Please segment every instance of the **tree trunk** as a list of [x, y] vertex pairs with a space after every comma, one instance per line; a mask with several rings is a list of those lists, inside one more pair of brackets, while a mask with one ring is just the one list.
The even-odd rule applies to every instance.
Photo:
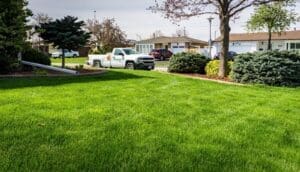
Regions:
[[220, 62], [219, 77], [222, 78], [226, 77], [227, 69], [227, 63], [229, 48], [229, 41], [230, 27], [229, 25], [230, 17], [222, 14], [220, 16], [220, 24], [221, 42], [221, 47], [222, 49], [220, 55]]
[[63, 48], [62, 51], [62, 68], [65, 68], [65, 53]]
[[268, 29], [268, 50], [272, 50], [272, 41], [271, 43], [272, 39], [272, 33], [271, 29]]

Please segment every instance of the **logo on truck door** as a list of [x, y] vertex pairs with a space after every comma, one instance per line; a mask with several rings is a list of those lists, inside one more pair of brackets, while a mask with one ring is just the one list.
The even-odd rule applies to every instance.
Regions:
[[107, 55], [106, 57], [107, 61], [111, 61], [111, 55]]

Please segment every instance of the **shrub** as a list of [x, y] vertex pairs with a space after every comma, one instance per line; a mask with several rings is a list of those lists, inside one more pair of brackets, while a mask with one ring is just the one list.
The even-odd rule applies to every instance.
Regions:
[[84, 65], [76, 65], [75, 68], [76, 69], [74, 70], [81, 71], [84, 69]]
[[209, 59], [203, 55], [190, 53], [181, 53], [174, 55], [170, 60], [170, 62], [168, 70], [169, 72], [186, 73], [196, 73], [205, 74], [205, 70], [204, 70], [206, 65], [209, 61]]
[[16, 65], [18, 62], [17, 58], [18, 54], [16, 50], [14, 47], [10, 47], [5, 50], [1, 49], [0, 50], [0, 74], [7, 74], [11, 72], [14, 72], [14, 69], [17, 68]]
[[[48, 55], [37, 50], [30, 47], [26, 47], [23, 51], [22, 56], [22, 60], [31, 62], [36, 63], [47, 65], [51, 65], [51, 61], [49, 56]], [[31, 70], [34, 69], [30, 66], [24, 66], [23, 70]]]
[[[210, 61], [205, 68], [206, 73], [208, 77], [218, 77], [220, 65], [220, 60], [212, 60], [214, 61]], [[226, 72], [227, 70], [226, 76], [227, 76], [231, 73], [232, 67], [233, 62], [231, 61], [229, 61], [227, 67]]]
[[262, 52], [242, 54], [237, 57], [233, 66], [233, 78], [236, 82], [247, 83], [254, 83], [270, 85], [277, 86], [291, 86], [300, 85], [300, 55], [295, 52], [281, 51], [283, 52], [275, 51], [270, 51], [266, 52]]
[[0, 74], [6, 74], [10, 72], [11, 70], [10, 64], [11, 66], [11, 64], [8, 59], [2, 56], [0, 56]]

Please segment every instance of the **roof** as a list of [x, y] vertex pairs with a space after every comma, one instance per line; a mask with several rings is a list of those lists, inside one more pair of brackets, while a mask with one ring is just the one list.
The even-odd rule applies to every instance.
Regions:
[[138, 40], [137, 44], [155, 44], [162, 43], [166, 44], [171, 43], [180, 43], [178, 42], [182, 43], [184, 42], [184, 43], [188, 42], [192, 43], [203, 44], [208, 45], [208, 42], [192, 38], [186, 36], [178, 37], [172, 37], [160, 36], [162, 37], [158, 37], [150, 39], [139, 41]]
[[[268, 40], [268, 33], [266, 32], [260, 32], [256, 33], [238, 33], [230, 34], [230, 41], [264, 41]], [[294, 31], [287, 31], [280, 33], [272, 33], [272, 40], [300, 40], [300, 30], [296, 30]], [[217, 42], [221, 41], [221, 38], [219, 37], [214, 41]]]

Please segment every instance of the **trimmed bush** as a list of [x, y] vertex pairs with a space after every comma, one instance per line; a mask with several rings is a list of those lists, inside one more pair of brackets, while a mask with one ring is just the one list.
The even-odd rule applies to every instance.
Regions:
[[210, 61], [207, 57], [204, 56], [199, 54], [189, 53], [178, 53], [180, 54], [173, 55], [171, 59], [170, 58], [170, 63], [168, 69], [169, 72], [180, 73], [194, 73], [205, 74], [205, 68], [206, 64]]
[[[46, 54], [30, 47], [26, 47], [23, 51], [22, 56], [22, 60], [31, 62], [36, 63], [47, 65], [51, 65], [51, 61], [49, 55]], [[24, 66], [24, 68], [23, 69], [28, 71], [34, 69], [30, 66]]]
[[[218, 77], [220, 65], [220, 60], [212, 60], [214, 61], [210, 61], [205, 68], [206, 73], [208, 77]], [[233, 62], [231, 61], [229, 61], [227, 66], [227, 70], [225, 71], [227, 71], [226, 76], [227, 76], [231, 73], [232, 67]]]
[[233, 78], [236, 82], [247, 83], [253, 83], [270, 85], [275, 86], [296, 86], [300, 85], [300, 55], [295, 52], [281, 51], [283, 52], [275, 51], [269, 51], [267, 52], [262, 52], [242, 54], [237, 56], [234, 63], [233, 68]]

